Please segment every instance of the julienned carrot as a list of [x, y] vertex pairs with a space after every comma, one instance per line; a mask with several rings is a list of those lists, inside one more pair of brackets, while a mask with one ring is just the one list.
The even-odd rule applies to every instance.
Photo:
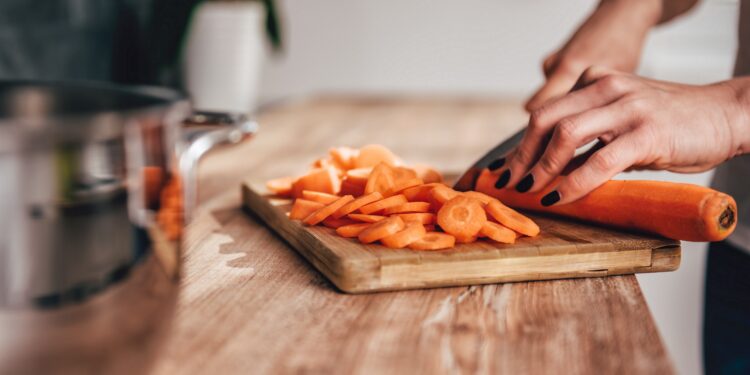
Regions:
[[319, 223], [339, 209], [346, 204], [354, 200], [354, 198], [350, 195], [346, 195], [316, 211], [311, 214], [303, 220], [304, 223], [310, 225], [315, 225]]
[[451, 235], [445, 233], [435, 232], [428, 232], [420, 239], [410, 244], [409, 247], [414, 250], [438, 250], [442, 249], [451, 248], [455, 246], [455, 237]]
[[404, 196], [399, 194], [371, 203], [360, 208], [359, 211], [365, 214], [372, 214], [385, 209], [396, 206], [400, 205], [408, 202]]
[[346, 218], [336, 218], [329, 216], [322, 221], [323, 225], [329, 228], [336, 229], [342, 226], [350, 225], [354, 224], [358, 224], [359, 222]]
[[392, 207], [388, 208], [383, 211], [383, 215], [388, 215], [400, 213], [422, 213], [429, 212], [430, 208], [430, 203], [426, 202], [408, 202]]
[[410, 222], [413, 221], [418, 222], [425, 225], [432, 224], [435, 222], [436, 215], [432, 213], [406, 213], [402, 214], [395, 214], [392, 216], [397, 216], [401, 218], [406, 222]]
[[296, 199], [293, 204], [289, 214], [289, 218], [293, 220], [303, 220], [311, 214], [319, 209], [324, 207], [325, 205], [321, 203], [307, 200], [303, 199]]
[[477, 189], [501, 200], [511, 206], [523, 209], [546, 212], [626, 229], [634, 229], [657, 234], [677, 240], [698, 241], [721, 241], [732, 233], [737, 223], [737, 207], [733, 197], [709, 188], [688, 184], [654, 181], [630, 180], [613, 180], [607, 182], [576, 202], [548, 207], [541, 206], [540, 200], [552, 188], [544, 189], [538, 193], [518, 193], [511, 189], [494, 190], [494, 181], [498, 178], [489, 171], [483, 171], [477, 182]]
[[378, 215], [356, 214], [349, 214], [347, 217], [356, 221], [358, 221], [366, 223], [374, 223], [382, 220], [386, 218], [385, 216]]
[[501, 224], [515, 231], [528, 236], [536, 236], [540, 231], [539, 226], [529, 218], [506, 206], [497, 200], [494, 200], [485, 206], [487, 213], [493, 218]]
[[404, 190], [411, 187], [423, 185], [423, 181], [418, 178], [409, 178], [405, 179], [400, 179], [402, 180], [396, 179], [393, 185], [389, 190], [386, 195], [389, 196], [401, 193]]
[[336, 228], [336, 233], [341, 236], [346, 238], [350, 238], [357, 237], [363, 230], [371, 225], [370, 223], [357, 223], [343, 226]]
[[488, 221], [481, 227], [480, 234], [489, 238], [497, 242], [506, 243], [510, 244], [514, 243], [517, 236], [514, 231], [506, 227], [496, 223]]
[[406, 227], [402, 230], [396, 233], [383, 238], [379, 241], [385, 246], [391, 248], [403, 248], [420, 239], [426, 234], [426, 230], [422, 224], [417, 222], [411, 222], [406, 224]]
[[351, 202], [345, 205], [337, 211], [332, 215], [335, 218], [340, 218], [353, 212], [365, 205], [372, 203], [379, 200], [383, 199], [382, 194], [378, 192], [373, 192], [358, 198]]
[[404, 229], [406, 225], [401, 218], [394, 216], [372, 224], [366, 228], [358, 235], [358, 239], [363, 243], [371, 243], [396, 233]]
[[445, 202], [438, 212], [437, 219], [438, 224], [445, 232], [457, 237], [457, 239], [469, 241], [470, 238], [477, 235], [486, 221], [487, 221], [484, 209], [479, 201], [459, 195]]
[[304, 199], [324, 204], [329, 204], [339, 199], [340, 197], [336, 195], [332, 194], [314, 191], [306, 190], [302, 190], [302, 199]]
[[381, 163], [374, 167], [368, 178], [365, 188], [365, 195], [375, 191], [379, 192], [385, 196], [388, 196], [388, 192], [394, 185], [394, 177], [392, 167], [384, 163]]
[[276, 195], [286, 197], [292, 195], [292, 186], [296, 179], [293, 177], [282, 177], [267, 181], [266, 185], [267, 189]]

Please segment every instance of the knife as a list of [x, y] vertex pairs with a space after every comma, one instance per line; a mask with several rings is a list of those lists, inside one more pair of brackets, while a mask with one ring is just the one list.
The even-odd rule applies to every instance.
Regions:
[[490, 163], [504, 156], [518, 144], [519, 144], [525, 134], [526, 126], [513, 135], [496, 146], [474, 163], [469, 169], [465, 171], [455, 184], [453, 188], [458, 191], [464, 191], [473, 190], [480, 173], [484, 169], [488, 167]]

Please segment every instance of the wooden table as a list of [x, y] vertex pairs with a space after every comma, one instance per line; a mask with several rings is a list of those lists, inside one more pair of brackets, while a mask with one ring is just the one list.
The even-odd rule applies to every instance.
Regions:
[[435, 289], [348, 296], [336, 290], [302, 258], [264, 226], [240, 210], [240, 181], [249, 176], [274, 177], [293, 173], [335, 145], [386, 144], [409, 162], [427, 162], [445, 171], [460, 171], [487, 149], [517, 129], [526, 120], [518, 102], [496, 99], [465, 99], [362, 98], [328, 97], [288, 102], [265, 111], [259, 118], [263, 129], [251, 143], [213, 153], [201, 164], [200, 181], [202, 207], [197, 218], [188, 229], [182, 286], [172, 328], [153, 370], [157, 374], [305, 373], [342, 374], [379, 373], [427, 374], [456, 373], [591, 373], [674, 373], [673, 368], [635, 277], [625, 276]]

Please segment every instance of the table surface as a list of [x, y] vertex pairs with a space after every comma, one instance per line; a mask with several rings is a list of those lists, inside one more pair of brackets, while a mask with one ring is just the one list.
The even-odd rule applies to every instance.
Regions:
[[155, 374], [300, 373], [352, 374], [365, 373], [556, 373], [563, 369], [567, 373], [674, 373], [673, 368], [635, 277], [631, 276], [529, 282], [355, 295], [341, 294], [287, 244], [240, 208], [240, 182], [249, 176], [267, 178], [293, 174], [335, 145], [359, 146], [370, 143], [385, 143], [408, 162], [426, 162], [446, 172], [460, 172], [491, 146], [513, 133], [527, 119], [517, 101], [487, 98], [338, 97], [328, 95], [285, 102], [264, 110], [259, 117], [261, 131], [253, 140], [233, 148], [215, 151], [201, 163], [199, 175], [201, 208], [187, 230], [182, 283], [172, 327], [154, 367]]

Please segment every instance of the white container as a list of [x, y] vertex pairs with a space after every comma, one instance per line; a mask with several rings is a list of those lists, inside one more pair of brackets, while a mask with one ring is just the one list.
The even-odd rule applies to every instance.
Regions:
[[257, 106], [258, 92], [265, 51], [264, 7], [261, 3], [253, 1], [246, 2], [204, 2], [195, 11], [189, 30], [186, 49], [185, 74], [186, 84], [195, 109], [205, 111], [251, 113]]

